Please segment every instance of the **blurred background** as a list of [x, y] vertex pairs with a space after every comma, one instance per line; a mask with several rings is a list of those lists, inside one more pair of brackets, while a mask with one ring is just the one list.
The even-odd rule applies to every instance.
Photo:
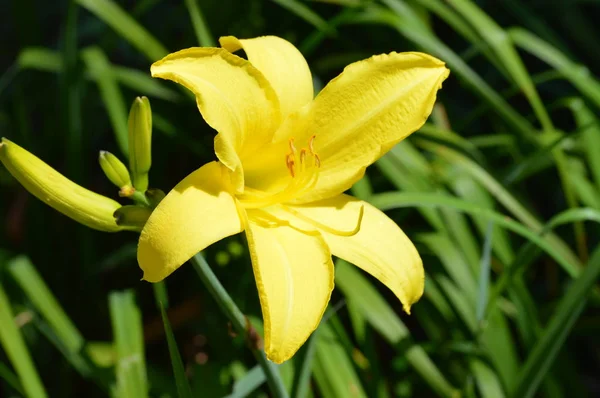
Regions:
[[[414, 241], [424, 261], [427, 276], [425, 295], [408, 316], [392, 293], [374, 279], [346, 263], [336, 263], [336, 286], [329, 309], [317, 333], [293, 359], [278, 368], [292, 397], [600, 397], [600, 301], [599, 276], [600, 168], [600, 87], [599, 2], [595, 0], [311, 0], [77, 0], [71, 1], [1, 0], [0, 5], [0, 134], [32, 152], [75, 182], [104, 195], [119, 198], [97, 163], [99, 150], [107, 150], [125, 159], [118, 142], [127, 136], [127, 114], [136, 95], [150, 98], [154, 119], [151, 187], [169, 191], [180, 179], [213, 158], [213, 131], [206, 125], [189, 96], [173, 84], [149, 78], [149, 65], [169, 52], [198, 45], [213, 46], [220, 35], [246, 38], [273, 33], [294, 43], [307, 58], [318, 90], [351, 62], [389, 51], [423, 51], [444, 59], [451, 71], [428, 123], [376, 163], [351, 192], [385, 210]], [[0, 397], [178, 397], [167, 339], [174, 336], [183, 362], [183, 370], [194, 397], [273, 397], [244, 338], [236, 335], [189, 263], [170, 276], [160, 293], [174, 334], [166, 333], [151, 284], [143, 282], [135, 257], [137, 233], [105, 234], [79, 225], [35, 199], [0, 166]], [[247, 248], [239, 235], [212, 245], [203, 255], [239, 307], [260, 332], [261, 313]]]

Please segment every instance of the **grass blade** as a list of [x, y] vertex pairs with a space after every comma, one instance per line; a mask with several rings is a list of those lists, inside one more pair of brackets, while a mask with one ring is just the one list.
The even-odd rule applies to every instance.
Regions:
[[84, 338], [65, 312], [29, 259], [23, 256], [19, 256], [10, 261], [8, 266], [8, 270], [32, 303], [35, 308], [49, 324], [48, 332], [56, 342], [57, 347], [61, 350], [76, 369], [85, 377], [93, 377], [93, 371], [92, 366], [87, 358], [83, 353], [85, 342]]
[[285, 8], [300, 18], [312, 25], [316, 28], [333, 36], [336, 34], [335, 29], [330, 26], [327, 21], [322, 18], [310, 8], [306, 5], [296, 0], [271, 0], [284, 8]]
[[186, 377], [184, 365], [180, 355], [174, 335], [163, 303], [161, 300], [157, 299], [160, 310], [168, 345], [169, 352], [179, 398], [191, 398], [192, 394], [191, 389]]
[[534, 396], [540, 384], [550, 368], [564, 343], [574, 324], [585, 307], [587, 297], [593, 288], [596, 281], [600, 276], [600, 247], [593, 254], [589, 262], [579, 277], [575, 280], [561, 300], [557, 308], [541, 336], [530, 353], [520, 373], [520, 377], [512, 396], [526, 398]]
[[469, 0], [451, 0], [450, 3], [475, 29], [488, 45], [496, 54], [497, 59], [503, 64], [510, 77], [521, 89], [529, 101], [541, 124], [544, 131], [549, 132], [554, 130], [552, 122], [537, 92], [528, 72], [513, 45], [508, 34], [495, 23], [496, 22], [484, 12], [473, 2]]
[[372, 204], [383, 210], [388, 210], [393, 208], [431, 206], [434, 207], [449, 207], [476, 217], [481, 217], [520, 235], [533, 242], [558, 262], [568, 274], [574, 277], [578, 275], [580, 271], [579, 266], [571, 262], [563, 256], [562, 252], [556, 250], [554, 243], [542, 238], [536, 233], [516, 221], [501, 214], [488, 209], [478, 207], [469, 202], [445, 195], [424, 193], [412, 193], [390, 192], [388, 193], [376, 194], [371, 197]]
[[189, 13], [197, 40], [200, 46], [209, 47], [215, 47], [216, 45], [215, 41], [207, 25], [200, 8], [198, 4], [198, 0], [184, 0]]
[[331, 327], [326, 323], [320, 325], [316, 351], [315, 364], [313, 370], [313, 374], [321, 391], [323, 396], [334, 398], [345, 398], [349, 397], [366, 398], [366, 394], [363, 388], [350, 359], [341, 342]]
[[[380, 295], [377, 291], [355, 267], [339, 259], [336, 263], [336, 275], [335, 279], [336, 285], [344, 294], [347, 298], [355, 303], [357, 308], [361, 310], [363, 315], [372, 327], [376, 330], [390, 343], [394, 345], [399, 344], [410, 336], [408, 329], [385, 300]], [[451, 397], [456, 391], [445, 378], [423, 349], [417, 345], [413, 345], [406, 349], [406, 357], [409, 362], [439, 396], [444, 397]]]
[[[181, 100], [181, 95], [167, 87], [157, 79], [153, 79], [148, 73], [127, 67], [111, 64], [112, 72], [114, 76], [120, 84], [130, 88], [137, 93], [174, 102]], [[50, 49], [39, 47], [28, 47], [20, 51], [16, 64], [21, 70], [30, 69], [58, 73], [63, 73], [63, 62], [58, 53]], [[87, 80], [97, 81], [96, 76], [86, 70], [84, 75]]]
[[107, 24], [121, 36], [142, 53], [152, 62], [156, 61], [168, 54], [167, 49], [131, 16], [112, 0], [76, 0], [78, 4], [92, 13]]
[[537, 57], [553, 67], [558, 71], [578, 89], [583, 94], [592, 101], [596, 106], [600, 107], [600, 82], [592, 76], [588, 68], [572, 61], [556, 48], [529, 32], [521, 28], [512, 28], [508, 32], [511, 38], [516, 45]]
[[109, 306], [117, 355], [116, 377], [117, 381], [116, 389], [118, 398], [148, 398], [148, 383], [146, 371], [141, 313], [135, 302], [134, 292], [129, 291], [114, 292], [109, 295]]
[[232, 393], [226, 396], [225, 398], [241, 398], [248, 397], [252, 393], [259, 387], [266, 382], [266, 378], [262, 369], [259, 365], [255, 365], [252, 369], [245, 374], [242, 378], [234, 383], [233, 389]]
[[82, 56], [88, 69], [96, 81], [103, 101], [111, 122], [116, 138], [117, 143], [123, 155], [127, 158], [129, 154], [128, 125], [127, 109], [122, 95], [110, 64], [102, 50], [97, 47], [91, 47], [82, 51]]
[[45, 398], [47, 395], [21, 334], [15, 323], [14, 316], [8, 299], [1, 284], [0, 286], [0, 326], [0, 342], [15, 370], [18, 376], [25, 394], [29, 398]]

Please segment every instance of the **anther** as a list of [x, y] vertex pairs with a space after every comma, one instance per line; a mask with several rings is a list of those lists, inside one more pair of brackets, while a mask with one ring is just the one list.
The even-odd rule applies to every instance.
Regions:
[[308, 142], [309, 149], [311, 154], [314, 155], [315, 155], [315, 152], [313, 146], [314, 139], [316, 138], [316, 135], [312, 135], [314, 136], [311, 136]]
[[294, 178], [295, 176], [295, 170], [294, 168], [295, 164], [294, 155], [292, 154], [287, 154], [286, 157], [286, 165], [289, 170], [292, 177]]
[[321, 164], [320, 158], [318, 154], [315, 153], [314, 155], [315, 159], [314, 158], [314, 163], [317, 168], [320, 168]]

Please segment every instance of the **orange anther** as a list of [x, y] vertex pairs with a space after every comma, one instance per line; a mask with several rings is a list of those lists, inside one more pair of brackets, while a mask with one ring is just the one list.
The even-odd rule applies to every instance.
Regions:
[[316, 135], [312, 135], [314, 136], [311, 136], [308, 142], [308, 146], [309, 146], [310, 153], [314, 155], [315, 153], [313, 146], [314, 139], [316, 138]]
[[318, 154], [314, 154], [315, 160], [315, 166], [318, 168], [320, 168], [321, 164], [320, 158]]
[[292, 154], [287, 154], [286, 157], [286, 165], [290, 173], [293, 178], [295, 177], [295, 167], [294, 169], [295, 164], [294, 155]]

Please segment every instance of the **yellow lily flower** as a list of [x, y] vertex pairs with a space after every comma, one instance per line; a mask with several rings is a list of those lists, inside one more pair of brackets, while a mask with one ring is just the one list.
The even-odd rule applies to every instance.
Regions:
[[[362, 177], [366, 168], [404, 138], [422, 126], [432, 109], [437, 91], [450, 72], [441, 61], [426, 54], [414, 52], [379, 55], [349, 65], [314, 98], [311, 73], [303, 56], [292, 44], [278, 37], [267, 36], [243, 40], [232, 37], [221, 37], [221, 48], [190, 48], [169, 55], [151, 66], [151, 75], [179, 83], [194, 92], [201, 115], [218, 133], [215, 138], [216, 161], [204, 165], [177, 184], [152, 213], [141, 234], [138, 251], [138, 260], [147, 281], [156, 282], [162, 280], [198, 252], [225, 237], [245, 231], [249, 247], [264, 319], [265, 349], [268, 359], [280, 363], [290, 358], [318, 325], [334, 287], [333, 255], [347, 260], [377, 278], [394, 292], [407, 312], [423, 293], [424, 272], [419, 255], [410, 240], [392, 220], [371, 205], [343, 193]], [[245, 51], [248, 61], [231, 53], [241, 49]]]

